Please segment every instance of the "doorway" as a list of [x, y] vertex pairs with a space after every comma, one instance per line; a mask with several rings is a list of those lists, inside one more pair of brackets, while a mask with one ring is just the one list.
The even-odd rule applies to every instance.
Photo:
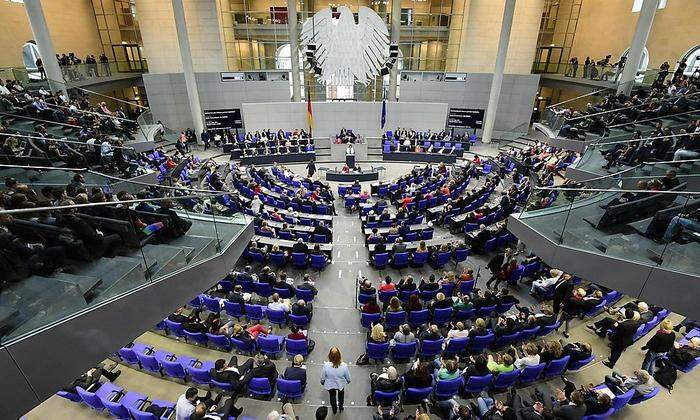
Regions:
[[141, 54], [140, 46], [137, 44], [112, 44], [112, 49], [118, 71], [123, 72], [142, 72], [146, 71], [146, 63]]
[[563, 72], [566, 66], [562, 66], [563, 47], [553, 46], [546, 46], [537, 48], [534, 72], [537, 73], [560, 73], [560, 68]]

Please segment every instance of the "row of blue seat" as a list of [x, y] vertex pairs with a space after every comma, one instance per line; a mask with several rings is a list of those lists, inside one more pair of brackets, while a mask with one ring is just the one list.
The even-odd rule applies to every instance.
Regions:
[[[309, 243], [329, 243], [330, 241], [326, 235], [307, 232], [295, 231], [294, 233], [287, 231], [278, 232], [280, 231], [273, 227], [273, 229], [279, 239], [288, 240], [295, 240], [301, 238], [304, 242]], [[260, 226], [255, 226], [254, 230], [257, 235], [264, 236], [272, 238], [275, 237], [271, 231], [265, 231], [261, 230]]]
[[281, 268], [291, 262], [292, 266], [299, 269], [311, 268], [319, 270], [323, 270], [327, 265], [329, 261], [327, 255], [317, 255], [313, 254], [309, 255], [301, 253], [291, 253], [291, 259], [288, 259], [282, 251], [276, 252], [269, 252], [266, 255], [258, 252], [250, 252], [247, 247], [243, 254], [243, 256], [246, 260], [263, 264], [268, 262]]
[[455, 264], [465, 261], [470, 253], [470, 248], [459, 249], [454, 251], [437, 252], [431, 260], [428, 251], [422, 252], [413, 252], [412, 255], [408, 251], [404, 252], [394, 253], [391, 259], [389, 252], [379, 253], [375, 253], [372, 257], [372, 264], [375, 268], [380, 269], [390, 264], [395, 268], [403, 268], [411, 265], [415, 267], [420, 267], [429, 262], [435, 268], [440, 268], [449, 263], [451, 258]]

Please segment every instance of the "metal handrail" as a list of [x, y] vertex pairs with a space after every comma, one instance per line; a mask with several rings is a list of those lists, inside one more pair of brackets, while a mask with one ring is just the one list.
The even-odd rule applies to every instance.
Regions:
[[644, 120], [635, 121], [631, 122], [618, 124], [608, 127], [609, 128], [614, 128], [631, 124], [643, 123], [666, 118], [700, 112], [700, 110], [695, 109], [697, 110], [692, 110], [680, 113], [673, 114], [656, 117]]
[[[84, 146], [91, 146], [84, 142], [67, 140], [60, 138], [55, 138], [43, 137], [35, 136], [21, 135], [6, 133], [0, 133], [0, 136], [20, 138], [37, 139], [47, 141], [52, 141], [64, 143], [74, 144], [78, 144]], [[132, 147], [111, 145], [112, 148], [116, 148], [130, 150], [136, 150]], [[100, 144], [96, 144], [98, 145], [93, 146], [100, 146]]]
[[603, 89], [596, 90], [592, 92], [572, 98], [546, 107], [545, 109], [550, 109], [560, 105], [563, 104], [589, 96], [608, 90], [613, 90], [610, 88], [601, 88]]
[[[660, 136], [648, 137], [644, 137], [636, 139], [630, 139], [611, 142], [595, 143], [594, 146], [600, 146], [616, 144], [621, 144], [635, 142], [639, 142], [649, 140], [678, 137], [683, 136], [689, 136], [693, 134], [684, 133], [686, 134], [675, 134]], [[599, 139], [604, 139], [604, 137]]]
[[606, 192], [621, 193], [619, 192], [662, 194], [689, 195], [700, 196], [700, 192], [686, 191], [675, 191], [661, 190], [657, 191], [647, 190], [641, 190], [619, 189], [587, 188], [572, 188], [568, 187], [564, 188], [554, 186], [552, 187], [539, 187], [535, 186], [533, 190], [554, 191], [568, 191], [583, 192], [581, 191], [590, 192]]

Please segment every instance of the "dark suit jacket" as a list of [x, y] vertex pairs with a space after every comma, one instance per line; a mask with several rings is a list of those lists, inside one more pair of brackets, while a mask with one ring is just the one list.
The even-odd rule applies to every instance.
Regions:
[[293, 245], [292, 250], [295, 253], [302, 253], [306, 254], [310, 251], [309, 250], [308, 246], [304, 243], [300, 243], [298, 242]]
[[566, 298], [572, 295], [573, 289], [573, 285], [571, 281], [566, 281], [560, 278], [555, 285], [554, 289], [553, 304], [553, 308], [555, 312], [558, 312], [561, 304]]
[[259, 366], [253, 368], [246, 376], [247, 382], [254, 378], [267, 378], [273, 385], [278, 375], [275, 364], [271, 360], [267, 360]]
[[637, 330], [639, 325], [638, 321], [630, 320], [626, 320], [621, 323], [615, 328], [611, 338], [611, 343], [618, 346], [623, 347], [627, 347], [633, 343], [633, 337]]
[[289, 380], [301, 380], [302, 389], [304, 389], [306, 385], [306, 381], [307, 377], [306, 369], [299, 367], [290, 366], [286, 368], [283, 375], [284, 379]]

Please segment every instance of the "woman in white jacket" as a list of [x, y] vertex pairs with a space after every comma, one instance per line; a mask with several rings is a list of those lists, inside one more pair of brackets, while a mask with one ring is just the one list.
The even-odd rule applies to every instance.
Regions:
[[346, 363], [342, 361], [341, 351], [336, 347], [332, 347], [329, 352], [328, 357], [329, 361], [325, 362], [322, 373], [320, 382], [329, 393], [329, 396], [333, 414], [344, 411], [344, 387], [351, 382], [350, 372]]

